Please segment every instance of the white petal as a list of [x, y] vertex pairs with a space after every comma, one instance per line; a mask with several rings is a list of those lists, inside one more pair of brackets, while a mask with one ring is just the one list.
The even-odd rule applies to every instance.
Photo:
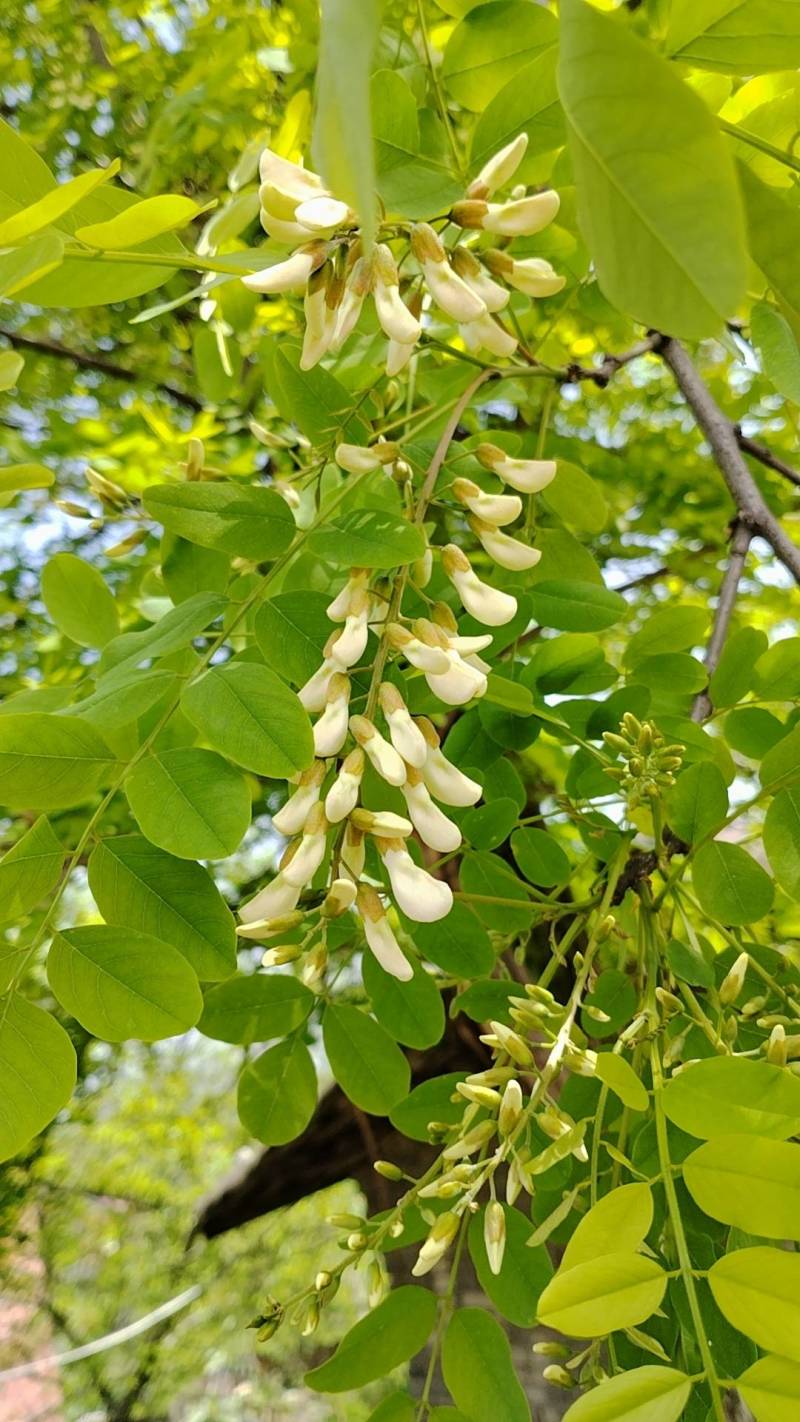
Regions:
[[423, 736], [406, 709], [401, 709], [390, 714], [387, 718], [390, 738], [395, 749], [408, 764], [418, 768], [424, 764], [427, 752], [427, 745]]
[[502, 327], [487, 313], [477, 320], [473, 320], [460, 328], [462, 336], [470, 349], [479, 349], [483, 348], [500, 357], [508, 357], [515, 351], [518, 343], [516, 338]]
[[397, 286], [386, 284], [377, 279], [374, 289], [375, 306], [379, 322], [384, 332], [390, 339], [405, 345], [417, 342], [421, 334], [421, 325], [402, 300]]
[[452, 892], [447, 884], [434, 878], [414, 863], [408, 851], [391, 849], [385, 852], [383, 857], [390, 879], [394, 896], [402, 911], [415, 922], [434, 922], [446, 916], [452, 906], [453, 899]]
[[549, 485], [556, 476], [557, 464], [556, 460], [526, 460], [507, 457], [495, 465], [495, 471], [504, 482], [525, 493], [537, 493]]
[[343, 628], [330, 650], [331, 659], [336, 663], [337, 667], [348, 668], [358, 663], [363, 655], [367, 645], [368, 633], [367, 608], [354, 615], [348, 615]]
[[281, 191], [294, 197], [298, 202], [325, 191], [322, 179], [315, 173], [282, 157], [269, 148], [265, 148], [260, 157], [259, 172], [262, 182], [272, 184]]
[[528, 134], [523, 131], [491, 157], [481, 170], [473, 186], [490, 195], [497, 189], [509, 182], [524, 157], [528, 144]]
[[446, 259], [440, 262], [428, 261], [423, 263], [423, 271], [426, 283], [435, 301], [447, 315], [460, 322], [472, 322], [486, 313], [487, 308], [484, 302], [450, 266]]
[[558, 213], [560, 202], [558, 194], [552, 190], [547, 191], [503, 204], [488, 204], [488, 210], [482, 222], [483, 230], [510, 236], [535, 234], [548, 225]]
[[273, 825], [283, 836], [290, 837], [298, 833], [305, 823], [309, 813], [320, 797], [320, 783], [299, 787], [280, 810], [272, 818]]
[[301, 888], [311, 882], [325, 855], [327, 842], [325, 833], [304, 835], [296, 852], [291, 860], [281, 872], [282, 876], [288, 884], [292, 884]]
[[296, 252], [286, 260], [242, 277], [242, 282], [249, 290], [262, 294], [282, 293], [302, 288], [319, 262], [315, 253]]
[[337, 754], [341, 749], [346, 739], [348, 727], [348, 702], [342, 698], [328, 704], [313, 728], [314, 747], [316, 756], [323, 759]]
[[297, 206], [294, 219], [314, 231], [334, 230], [345, 222], [349, 215], [349, 209], [347, 204], [329, 196], [319, 195], [306, 199]]
[[374, 922], [368, 916], [364, 916], [363, 923], [365, 936], [371, 951], [384, 970], [401, 981], [409, 981], [413, 976], [413, 969], [400, 948], [388, 920], [385, 916]]
[[300, 894], [300, 888], [289, 883], [282, 873], [278, 873], [273, 880], [252, 899], [238, 910], [239, 917], [243, 923], [248, 923], [275, 918], [292, 911], [296, 907]]
[[355, 807], [358, 801], [361, 778], [342, 769], [328, 792], [325, 801], [325, 812], [328, 819], [331, 823], [338, 823], [345, 819]]
[[406, 769], [402, 758], [394, 748], [377, 732], [371, 738], [364, 743], [363, 748], [379, 775], [390, 784], [399, 787], [406, 781]]
[[485, 694], [487, 687], [487, 681], [484, 675], [467, 664], [457, 653], [452, 653], [450, 661], [450, 668], [444, 675], [426, 674], [426, 681], [431, 691], [448, 705], [464, 705], [474, 698], [478, 698]]
[[441, 853], [450, 853], [461, 846], [462, 836], [458, 826], [443, 813], [434, 803], [426, 786], [421, 783], [416, 785], [407, 784], [403, 789], [411, 820], [420, 837], [427, 846]]
[[512, 620], [517, 610], [517, 601], [512, 595], [505, 593], [482, 582], [472, 569], [465, 572], [455, 571], [450, 578], [456, 587], [465, 609], [478, 621], [487, 626], [501, 626]]
[[424, 781], [433, 795], [443, 803], [461, 808], [473, 805], [480, 799], [482, 792], [481, 786], [467, 776], [448, 760], [440, 748], [430, 747], [428, 757], [422, 771]]
[[509, 570], [520, 571], [534, 567], [540, 560], [542, 552], [493, 528], [481, 528], [477, 533], [482, 546], [498, 565]]
[[318, 669], [300, 689], [298, 695], [303, 706], [310, 713], [316, 713], [323, 710], [325, 706], [328, 687], [331, 677], [339, 669], [331, 660], [326, 658]]

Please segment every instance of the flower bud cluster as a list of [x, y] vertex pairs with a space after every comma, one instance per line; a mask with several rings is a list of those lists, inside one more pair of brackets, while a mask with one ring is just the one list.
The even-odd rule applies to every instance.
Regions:
[[[522, 133], [490, 159], [448, 215], [449, 222], [471, 236], [448, 250], [436, 230], [427, 222], [394, 225], [378, 235], [394, 238], [398, 251], [382, 239], [368, 249], [361, 237], [354, 212], [327, 190], [320, 176], [265, 149], [260, 160], [261, 226], [274, 241], [293, 248], [291, 256], [242, 278], [249, 290], [266, 295], [293, 293], [303, 296], [305, 325], [301, 367], [309, 370], [328, 354], [340, 351], [358, 323], [366, 299], [372, 299], [379, 325], [388, 339], [386, 366], [388, 376], [397, 375], [409, 361], [422, 334], [422, 313], [430, 303], [446, 318], [457, 323], [464, 346], [506, 359], [516, 351], [517, 339], [498, 318], [515, 290], [533, 298], [554, 295], [565, 283], [544, 258], [515, 258], [503, 248], [480, 246], [480, 233], [506, 240], [537, 234], [556, 217], [560, 197], [552, 190], [532, 194], [516, 187], [507, 201], [494, 201], [495, 195], [509, 183], [526, 153], [527, 135]], [[401, 282], [399, 257], [405, 270], [408, 255], [415, 269]]]
[[661, 795], [664, 790], [675, 783], [675, 773], [681, 764], [685, 748], [682, 744], [667, 744], [664, 735], [649, 721], [641, 722], [628, 711], [623, 717], [619, 733], [605, 731], [603, 738], [608, 747], [619, 754], [624, 764], [606, 769], [606, 774], [619, 781], [631, 808]]

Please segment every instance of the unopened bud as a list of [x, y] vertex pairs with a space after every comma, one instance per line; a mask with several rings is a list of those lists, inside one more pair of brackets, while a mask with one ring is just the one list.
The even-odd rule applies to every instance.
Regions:
[[373, 1163], [373, 1169], [384, 1178], [391, 1181], [398, 1182], [402, 1181], [404, 1177], [404, 1172], [399, 1166], [391, 1162], [383, 1160], [378, 1160]]
[[741, 952], [721, 984], [719, 990], [719, 1002], [725, 1006], [733, 1004], [739, 996], [744, 983], [749, 964], [749, 957], [747, 952]]
[[496, 1200], [492, 1200], [487, 1204], [484, 1219], [484, 1241], [488, 1262], [492, 1274], [498, 1275], [501, 1271], [506, 1241], [506, 1225], [505, 1214], [502, 1204]]
[[523, 1106], [523, 1097], [520, 1085], [516, 1078], [507, 1082], [502, 1098], [498, 1119], [498, 1125], [500, 1136], [505, 1137], [509, 1135], [518, 1124], [522, 1114]]
[[558, 1364], [549, 1364], [543, 1370], [542, 1376], [548, 1383], [566, 1390], [574, 1388], [577, 1385], [570, 1373], [562, 1366]]
[[787, 1039], [784, 1027], [778, 1024], [772, 1030], [767, 1047], [766, 1053], [768, 1061], [778, 1066], [785, 1066], [788, 1060]]

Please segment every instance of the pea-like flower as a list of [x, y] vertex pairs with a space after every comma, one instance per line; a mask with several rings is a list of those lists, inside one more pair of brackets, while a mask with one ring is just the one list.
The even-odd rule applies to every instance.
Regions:
[[445, 815], [434, 802], [420, 772], [410, 767], [403, 791], [411, 820], [422, 841], [431, 848], [441, 853], [449, 853], [459, 848], [462, 841], [461, 833], [457, 825]]
[[451, 213], [452, 220], [462, 227], [474, 228], [509, 237], [535, 235], [550, 223], [558, 213], [560, 202], [559, 196], [553, 189], [517, 198], [504, 203], [492, 203], [477, 199], [470, 199], [454, 204]]
[[502, 532], [494, 525], [473, 516], [469, 520], [470, 525], [487, 553], [501, 567], [515, 571], [522, 571], [532, 568], [540, 561], [541, 555], [540, 551]]
[[383, 682], [379, 690], [379, 702], [388, 726], [390, 739], [397, 752], [409, 766], [419, 767], [424, 763], [427, 751], [425, 740], [412, 718], [404, 701], [398, 690], [392, 683]]
[[400, 297], [397, 265], [390, 249], [386, 244], [377, 244], [373, 259], [373, 291], [377, 315], [380, 325], [388, 337], [404, 345], [417, 342], [421, 334], [421, 325]]
[[406, 772], [405, 763], [393, 746], [383, 737], [371, 721], [363, 715], [355, 715], [350, 718], [350, 730], [355, 740], [362, 747], [377, 773], [391, 785], [400, 786], [404, 783]]
[[485, 313], [481, 317], [466, 324], [461, 324], [459, 330], [466, 347], [471, 350], [486, 349], [498, 357], [510, 357], [517, 348], [517, 339], [489, 314]]
[[512, 257], [508, 252], [496, 249], [481, 254], [489, 269], [515, 289], [534, 298], [548, 297], [561, 291], [565, 284], [565, 278], [556, 273], [550, 262], [543, 258], [534, 257], [519, 259]]
[[445, 313], [458, 322], [471, 322], [487, 314], [487, 307], [484, 301], [450, 265], [444, 245], [434, 230], [426, 222], [414, 225], [411, 236], [411, 248], [421, 267], [426, 284], [435, 302]]
[[250, 290], [259, 294], [280, 294], [302, 290], [313, 273], [322, 266], [326, 258], [326, 247], [324, 243], [314, 242], [300, 248], [285, 260], [246, 275], [242, 279], [244, 285]]
[[345, 819], [357, 805], [365, 764], [364, 752], [358, 746], [345, 757], [338, 774], [326, 796], [325, 803], [325, 812], [330, 823], [338, 823]]
[[310, 883], [325, 857], [329, 824], [323, 808], [320, 804], [316, 804], [309, 813], [300, 840], [293, 843], [281, 863], [280, 872], [287, 883], [303, 888]]
[[467, 557], [457, 546], [450, 544], [443, 549], [442, 562], [445, 573], [455, 587], [466, 611], [486, 626], [501, 626], [512, 620], [517, 610], [516, 598], [483, 582], [474, 571]]
[[510, 457], [505, 451], [490, 443], [483, 443], [475, 450], [476, 456], [484, 467], [493, 471], [507, 484], [523, 493], [537, 493], [549, 485], [557, 474], [557, 461], [537, 459], [529, 460]]
[[517, 495], [497, 494], [489, 494], [482, 490], [479, 485], [470, 479], [459, 477], [454, 480], [451, 488], [456, 498], [485, 523], [501, 526], [512, 522], [522, 513], [522, 501]]
[[416, 722], [425, 738], [428, 748], [426, 760], [422, 769], [423, 779], [430, 792], [441, 802], [450, 806], [464, 808], [475, 804], [481, 798], [482, 788], [448, 760], [441, 749], [439, 736], [431, 721], [426, 717], [419, 717]]
[[444, 881], [436, 879], [425, 870], [416, 864], [400, 839], [378, 840], [378, 847], [389, 877], [394, 898], [403, 912], [415, 922], [434, 922], [446, 916], [452, 906], [453, 898], [451, 889]]
[[486, 199], [508, 183], [520, 165], [528, 147], [528, 135], [524, 131], [503, 147], [486, 162], [467, 190], [468, 198]]
[[286, 914], [295, 909], [300, 896], [301, 887], [288, 881], [280, 871], [273, 880], [237, 911], [243, 924], [251, 924], [257, 921], [270, 920]]
[[272, 818], [273, 826], [282, 834], [287, 837], [297, 834], [303, 827], [312, 808], [318, 803], [325, 774], [324, 762], [315, 760], [312, 766], [300, 773], [296, 780], [297, 788], [284, 805]]
[[313, 727], [313, 734], [315, 754], [322, 759], [335, 755], [341, 750], [347, 735], [349, 711], [349, 701], [351, 688], [349, 677], [338, 671], [331, 676], [327, 691], [325, 708], [320, 718]]
[[413, 968], [401, 950], [379, 896], [375, 890], [363, 884], [358, 891], [356, 903], [363, 925], [368, 946], [376, 959], [385, 971], [401, 981], [409, 981], [413, 976]]

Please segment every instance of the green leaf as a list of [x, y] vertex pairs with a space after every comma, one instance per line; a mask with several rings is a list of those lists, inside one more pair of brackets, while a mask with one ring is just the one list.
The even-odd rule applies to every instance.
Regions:
[[702, 1145], [683, 1161], [684, 1181], [691, 1195], [702, 1210], [713, 1218], [752, 1234], [767, 1238], [800, 1240], [800, 1145], [749, 1135], [723, 1135]]
[[556, 478], [542, 493], [542, 500], [569, 528], [596, 535], [603, 531], [608, 520], [609, 510], [605, 497], [596, 481], [577, 465], [559, 459]]
[[369, 78], [381, 20], [380, 0], [362, 0], [356, 8], [346, 0], [322, 0], [320, 42], [317, 70], [316, 111], [313, 140], [314, 159], [331, 190], [357, 212], [365, 242], [371, 242], [376, 224], [375, 179], [369, 93]]
[[742, 1398], [760, 1422], [795, 1422], [800, 1404], [800, 1362], [773, 1355], [758, 1358], [738, 1379], [736, 1386]]
[[679, 980], [708, 988], [712, 986], [714, 981], [713, 963], [715, 955], [713, 950], [706, 943], [707, 956], [704, 955], [699, 946], [673, 939], [667, 944], [666, 955], [670, 970]]
[[490, 971], [495, 961], [495, 955], [487, 932], [466, 904], [456, 900], [447, 916], [435, 923], [409, 925], [419, 953], [447, 973], [464, 978], [479, 976]]
[[682, 81], [674, 69], [618, 20], [578, 0], [565, 0], [561, 8], [560, 96], [566, 112], [577, 191], [579, 223], [595, 263], [601, 289], [611, 303], [641, 323], [693, 340], [717, 333], [745, 297], [747, 275], [743, 215], [731, 157], [715, 121], [702, 99]]
[[221, 593], [225, 591], [230, 573], [230, 556], [220, 551], [205, 548], [165, 531], [162, 539], [161, 554], [161, 570], [163, 579], [169, 595], [176, 604], [188, 600], [195, 594], [207, 592]]
[[247, 784], [243, 776], [216, 753], [205, 749], [177, 748], [150, 755], [136, 766], [126, 781], [126, 795], [144, 836], [158, 847], [185, 859], [220, 859], [234, 853], [250, 824], [251, 800]]
[[414, 561], [422, 556], [425, 550], [424, 538], [419, 528], [385, 509], [371, 508], [358, 508], [337, 514], [309, 535], [308, 544], [311, 551], [327, 561], [339, 566], [359, 566], [368, 568], [389, 569]]
[[664, 608], [648, 616], [643, 626], [629, 641], [625, 654], [626, 664], [634, 667], [645, 658], [660, 654], [682, 651], [702, 642], [709, 620], [708, 609], [692, 606], [677, 606]]
[[483, 978], [471, 982], [453, 1001], [451, 1008], [451, 1015], [461, 1012], [465, 1013], [474, 1021], [480, 1023], [496, 1020], [511, 1025], [509, 997], [519, 996], [519, 985], [511, 979]]
[[51, 487], [56, 480], [53, 471], [38, 463], [26, 463], [6, 466], [0, 469], [0, 495], [25, 490]]
[[371, 1001], [372, 1009], [379, 1023], [399, 1042], [418, 1049], [431, 1047], [440, 1041], [444, 1031], [445, 1017], [441, 994], [432, 976], [418, 963], [414, 963], [414, 977], [404, 983], [385, 971], [369, 951], [365, 950], [362, 961], [362, 973], [365, 990]]
[[286, 502], [272, 490], [258, 485], [242, 485], [233, 481], [180, 483], [152, 486], [144, 492], [143, 501], [148, 512], [167, 529], [195, 543], [255, 561], [270, 560], [279, 556], [291, 543], [295, 530], [294, 520]]
[[648, 1185], [639, 1182], [617, 1187], [600, 1199], [577, 1224], [563, 1254], [561, 1268], [569, 1269], [609, 1254], [636, 1252], [645, 1240], [653, 1222], [653, 1203], [651, 1190]]
[[65, 708], [64, 714], [74, 715], [96, 726], [102, 732], [127, 726], [142, 716], [178, 686], [177, 674], [165, 669], [135, 670], [101, 679], [100, 688], [84, 699]]
[[297, 696], [275, 673], [254, 663], [240, 662], [220, 667], [213, 667], [185, 689], [181, 699], [181, 709], [212, 745], [236, 763], [260, 775], [284, 779], [309, 766], [313, 759], [313, 738], [309, 717]]
[[241, 1122], [256, 1139], [269, 1146], [284, 1144], [296, 1138], [306, 1129], [315, 1111], [317, 1099], [317, 1078], [310, 1052], [300, 1036], [294, 1036], [267, 1050], [244, 1068], [239, 1081], [237, 1107]]
[[776, 743], [763, 758], [759, 772], [762, 786], [767, 787], [785, 779], [793, 781], [800, 778], [800, 727], [796, 727]]
[[800, 211], [785, 198], [780, 191], [770, 187], [757, 176], [747, 164], [739, 162], [738, 168], [739, 178], [744, 199], [751, 255], [773, 289], [775, 295], [794, 313], [800, 313], [800, 274], [795, 257], [800, 237]]
[[599, 1022], [590, 1016], [583, 1019], [583, 1026], [588, 1035], [602, 1037], [614, 1035], [631, 1020], [636, 1009], [637, 996], [634, 984], [628, 974], [616, 969], [607, 969], [600, 974], [593, 989], [586, 997], [585, 1001], [587, 1005], [598, 1008], [608, 1016], [608, 1022]]
[[61, 1005], [95, 1036], [114, 1043], [134, 1038], [149, 1042], [180, 1034], [198, 1022], [203, 1004], [196, 975], [182, 954], [170, 945], [137, 930], [104, 925], [89, 925], [56, 933], [48, 956], [47, 971], [51, 988]]
[[35, 150], [20, 133], [5, 121], [0, 119], [0, 192], [0, 214], [5, 216], [31, 204], [55, 187], [55, 180], [48, 166]]
[[764, 916], [770, 910], [773, 900], [773, 886], [764, 869], [740, 845], [716, 840], [703, 845], [696, 854], [693, 869], [693, 882], [695, 893], [703, 908], [710, 916], [725, 924], [738, 925], [750, 923]]
[[679, 775], [667, 798], [666, 815], [669, 825], [680, 838], [689, 844], [693, 844], [718, 828], [728, 814], [728, 798], [726, 785], [719, 768], [713, 762], [699, 762], [687, 768]]
[[648, 1104], [648, 1094], [646, 1089], [629, 1062], [618, 1054], [607, 1052], [597, 1054], [596, 1069], [596, 1076], [617, 1095], [624, 1105], [633, 1110], [639, 1112], [647, 1110]]
[[517, 181], [532, 157], [561, 147], [565, 141], [564, 115], [559, 101], [556, 80], [557, 51], [554, 47], [544, 51], [518, 71], [481, 112], [473, 134], [471, 153], [471, 167], [477, 172], [491, 156], [524, 131], [528, 137], [528, 145], [523, 163], [515, 176]]
[[161, 195], [139, 201], [109, 220], [78, 228], [75, 233], [77, 239], [91, 246], [105, 250], [134, 247], [165, 233], [185, 226], [204, 209], [185, 196], [177, 195]]
[[0, 353], [0, 391], [4, 392], [16, 386], [20, 375], [24, 367], [24, 357], [14, 350], [5, 350]]
[[88, 866], [89, 888], [106, 923], [138, 930], [172, 945], [185, 957], [201, 980], [210, 981], [227, 978], [236, 968], [236, 943], [234, 919], [207, 870], [198, 864], [166, 854], [140, 835], [132, 834], [103, 839], [92, 852]]
[[724, 718], [725, 738], [730, 748], [752, 759], [761, 760], [770, 749], [784, 738], [786, 728], [772, 713], [760, 707], [745, 706], [732, 711]]
[[767, 811], [763, 829], [764, 847], [774, 874], [781, 887], [794, 899], [800, 898], [800, 786], [791, 786], [778, 791]]
[[[98, 687], [118, 686], [122, 676], [137, 667], [145, 660], [154, 661], [184, 648], [222, 614], [227, 606], [227, 599], [214, 593], [200, 592], [172, 609], [157, 622], [144, 630], [121, 634], [105, 647], [100, 663], [101, 681]], [[113, 680], [107, 673], [114, 672]]]
[[532, 827], [523, 827], [516, 830], [511, 838], [511, 846], [515, 861], [522, 872], [530, 882], [548, 888], [567, 881], [571, 872], [570, 862], [558, 841], [548, 832]]
[[59, 630], [74, 641], [85, 647], [102, 647], [119, 633], [119, 621], [115, 599], [97, 569], [82, 559], [70, 553], [60, 553], [49, 559], [41, 574], [41, 592], [47, 611]]
[[332, 626], [326, 610], [331, 598], [324, 594], [310, 591], [294, 591], [280, 594], [265, 601], [256, 614], [254, 629], [259, 649], [266, 661], [288, 680], [302, 686], [319, 667], [322, 660], [324, 646], [331, 634]]
[[323, 1020], [323, 1041], [332, 1072], [345, 1093], [355, 1105], [372, 1114], [385, 1115], [409, 1093], [410, 1069], [404, 1054], [383, 1027], [370, 1016], [357, 1008], [346, 1004], [330, 1003], [326, 1009]]
[[673, 0], [666, 39], [666, 51], [675, 59], [695, 67], [735, 74], [752, 75], [777, 70], [788, 70], [800, 64], [800, 26], [792, 0]]
[[473, 808], [466, 812], [461, 823], [463, 837], [477, 849], [491, 850], [505, 842], [518, 820], [519, 814], [516, 802], [508, 797], [503, 797]]
[[520, 1327], [531, 1328], [536, 1321], [539, 1296], [552, 1277], [553, 1270], [548, 1253], [544, 1246], [529, 1249], [530, 1221], [518, 1210], [505, 1204], [506, 1240], [502, 1263], [498, 1274], [494, 1274], [489, 1266], [484, 1239], [485, 1206], [470, 1221], [468, 1238], [469, 1250], [481, 1287], [499, 1313], [510, 1322]]
[[46, 818], [42, 816], [0, 860], [0, 923], [22, 919], [48, 895], [58, 882], [65, 856], [65, 851]]
[[297, 426], [315, 446], [327, 447], [332, 455], [335, 444], [343, 440], [364, 445], [371, 436], [371, 428], [356, 410], [357, 400], [332, 374], [319, 365], [307, 372], [299, 368], [300, 347], [266, 336], [259, 348], [267, 386], [271, 397], [283, 417]]
[[709, 690], [714, 707], [734, 706], [752, 687], [754, 666], [767, 647], [767, 639], [764, 633], [758, 629], [746, 627], [734, 633], [728, 638], [717, 666], [710, 679]]
[[706, 685], [707, 675], [705, 668], [697, 659], [687, 653], [665, 653], [646, 657], [637, 663], [635, 674], [636, 684], [645, 686], [651, 690], [667, 694], [672, 698], [690, 695], [699, 691]]
[[203, 1034], [217, 1040], [248, 1046], [290, 1033], [303, 1024], [314, 1006], [314, 995], [300, 982], [290, 975], [254, 973], [248, 976], [231, 977], [206, 992], [202, 1016], [197, 1026]]
[[0, 295], [7, 298], [18, 294], [35, 282], [60, 266], [63, 260], [64, 240], [58, 232], [49, 231], [20, 247], [7, 250], [0, 255]]
[[709, 1271], [708, 1281], [716, 1303], [727, 1320], [764, 1350], [772, 1351], [800, 1363], [800, 1255], [765, 1246], [737, 1250], [717, 1260]]
[[415, 1422], [416, 1412], [416, 1402], [406, 1393], [396, 1392], [385, 1398], [369, 1416], [366, 1422]]
[[305, 1374], [304, 1383], [316, 1392], [338, 1393], [362, 1386], [386, 1375], [421, 1350], [432, 1330], [436, 1319], [436, 1296], [428, 1290], [414, 1285], [404, 1285], [394, 1290], [375, 1308], [345, 1334], [333, 1355], [322, 1365]]
[[[529, 927], [535, 911], [525, 885], [498, 855], [484, 851], [465, 854], [462, 859], [460, 875], [461, 889], [479, 919], [486, 927], [507, 933]], [[493, 903], [494, 898], [519, 901], [520, 908], [511, 907], [507, 902]]]
[[765, 374], [780, 394], [795, 403], [800, 404], [800, 351], [790, 325], [781, 314], [765, 302], [758, 302], [752, 309], [750, 321], [752, 339], [760, 355]]
[[453, 178], [444, 162], [420, 152], [421, 140], [416, 98], [402, 75], [395, 70], [381, 69], [372, 76], [371, 87], [372, 122], [375, 142], [378, 191], [389, 214], [396, 214], [416, 220], [430, 218], [444, 211], [463, 194], [463, 185]]
[[14, 713], [0, 717], [0, 803], [8, 807], [26, 809], [54, 809], [80, 804], [91, 797], [113, 762], [112, 754], [93, 728], [74, 717], [43, 713]]
[[465, 1070], [435, 1077], [420, 1083], [390, 1111], [389, 1118], [395, 1128], [410, 1139], [425, 1142], [429, 1142], [428, 1123], [432, 1121], [453, 1125], [462, 1119], [464, 1108], [464, 1098], [459, 1095], [455, 1101], [451, 1099], [454, 1095], [457, 1082], [463, 1080], [466, 1074]]
[[788, 637], [775, 642], [759, 659], [756, 665], [756, 686], [769, 700], [793, 699], [800, 695], [800, 637]]
[[541, 625], [576, 632], [588, 632], [602, 630], [619, 622], [625, 614], [627, 606], [620, 594], [592, 583], [564, 581], [545, 581], [536, 584], [529, 592], [533, 615]]
[[490, 1417], [496, 1422], [530, 1422], [530, 1410], [523, 1390], [515, 1374], [508, 1340], [502, 1328], [488, 1313], [478, 1308], [461, 1308], [456, 1310], [447, 1326], [442, 1347], [442, 1371], [446, 1386], [457, 1406], [471, 1422], [484, 1422]]
[[480, 5], [464, 17], [451, 36], [445, 49], [442, 65], [442, 76], [449, 93], [468, 109], [479, 113], [519, 71], [538, 55], [556, 44], [558, 31], [554, 16], [540, 7], [531, 5], [525, 0], [496, 0], [490, 5]]
[[684, 1373], [672, 1368], [652, 1365], [645, 1365], [607, 1379], [574, 1402], [565, 1415], [565, 1422], [646, 1422], [675, 1422], [682, 1417], [692, 1389], [692, 1380]]
[[581, 1337], [601, 1337], [618, 1329], [636, 1326], [650, 1316], [660, 1305], [666, 1288], [667, 1279], [662, 1269], [652, 1260], [636, 1254], [622, 1251], [612, 1252], [559, 1271], [541, 1296], [538, 1321], [546, 1327], [551, 1327], [568, 1336]]
[[2, 1108], [0, 1112], [0, 1161], [14, 1156], [40, 1131], [49, 1123], [69, 1100], [76, 1082], [77, 1066], [75, 1051], [67, 1033], [51, 1015], [14, 992], [0, 999], [0, 1075], [4, 1083]]
[[0, 222], [0, 246], [5, 247], [16, 245], [28, 237], [55, 223], [100, 185], [110, 180], [119, 170], [119, 160], [115, 160], [105, 168], [84, 173], [55, 187], [32, 203]]
[[730, 1057], [714, 1057], [689, 1065], [670, 1081], [663, 1092], [664, 1109], [669, 1119], [682, 1130], [691, 1135], [709, 1140], [732, 1134], [743, 1134], [781, 1140], [800, 1132], [800, 1080], [784, 1069], [764, 1061]]

